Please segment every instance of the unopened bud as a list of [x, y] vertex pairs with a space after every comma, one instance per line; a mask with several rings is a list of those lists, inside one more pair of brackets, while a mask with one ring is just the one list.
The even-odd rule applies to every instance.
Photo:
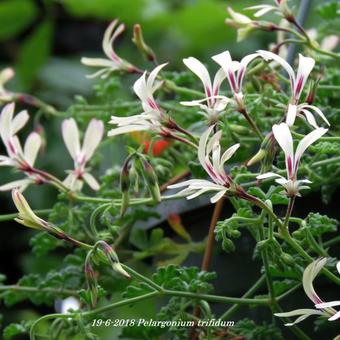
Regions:
[[145, 43], [143, 35], [141, 26], [139, 24], [135, 24], [134, 27], [133, 36], [132, 41], [147, 59], [148, 60], [153, 62], [156, 61], [156, 56], [152, 49]]
[[229, 253], [235, 251], [235, 246], [232, 240], [225, 238], [224, 240], [223, 238], [222, 244], [222, 248], [225, 252]]
[[156, 202], [160, 202], [161, 200], [160, 188], [159, 188], [157, 175], [156, 174], [152, 166], [148, 161], [144, 159], [142, 162], [143, 162], [144, 173], [145, 179], [148, 185], [149, 190], [151, 195]]
[[15, 221], [23, 225], [34, 229], [41, 230], [48, 230], [49, 228], [48, 222], [45, 221], [37, 216], [30, 207], [28, 203], [24, 197], [18, 189], [13, 189], [12, 192], [12, 198], [15, 205], [18, 211], [18, 216], [19, 217], [15, 218]]
[[182, 223], [180, 215], [173, 213], [171, 213], [168, 217], [168, 222], [172, 229], [180, 236], [184, 239], [190, 242], [191, 241], [191, 237], [190, 235], [185, 228]]
[[310, 105], [312, 105], [315, 99], [317, 89], [320, 78], [316, 80], [312, 80], [309, 82], [309, 86], [307, 94], [305, 101], [307, 103]]
[[294, 259], [290, 254], [283, 252], [282, 253], [280, 256], [281, 260], [286, 264], [289, 265], [293, 265], [295, 264], [295, 260]]
[[111, 265], [114, 271], [122, 275], [127, 278], [131, 278], [129, 274], [125, 271], [120, 263], [119, 259], [116, 253], [112, 247], [104, 241], [98, 241], [96, 245], [96, 246], [101, 248], [101, 249], [104, 253], [106, 257], [106, 258]]
[[97, 283], [97, 276], [90, 262], [91, 260], [90, 254], [86, 259], [85, 264], [84, 271], [85, 269], [85, 276], [89, 291], [90, 291], [91, 297], [91, 304], [94, 309], [95, 305], [96, 307], [98, 294]]

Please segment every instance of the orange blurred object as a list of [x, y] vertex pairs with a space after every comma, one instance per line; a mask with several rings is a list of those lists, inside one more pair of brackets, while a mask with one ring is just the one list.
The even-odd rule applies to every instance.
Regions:
[[[133, 139], [137, 142], [144, 145], [144, 153], [148, 153], [149, 151], [150, 146], [151, 142], [150, 140], [151, 136], [146, 132], [141, 132], [137, 131], [139, 132], [131, 132], [130, 134]], [[159, 156], [169, 147], [170, 147], [171, 143], [170, 141], [163, 139], [161, 139], [154, 142], [152, 148], [152, 152], [153, 156]]]

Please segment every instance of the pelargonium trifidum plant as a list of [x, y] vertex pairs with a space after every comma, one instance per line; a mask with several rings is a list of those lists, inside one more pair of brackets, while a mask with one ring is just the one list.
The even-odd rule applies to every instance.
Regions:
[[[191, 56], [184, 58], [182, 68], [173, 73], [172, 60], [158, 61], [157, 48], [151, 48], [144, 39], [140, 25], [134, 26], [133, 41], [141, 55], [139, 66], [118, 55], [115, 48], [116, 40], [124, 31], [124, 25], [113, 19], [105, 32], [99, 57], [81, 59], [96, 84], [96, 103], [80, 100], [64, 113], [33, 96], [8, 90], [7, 83], [15, 74], [10, 67], [0, 72], [0, 136], [4, 147], [0, 159], [0, 165], [19, 175], [0, 183], [0, 191], [8, 192], [18, 213], [0, 216], [1, 221], [13, 220], [35, 231], [30, 243], [36, 260], [53, 255], [61, 261], [49, 261], [49, 270], [26, 274], [17, 284], [2, 282], [1, 297], [8, 306], [24, 300], [52, 307], [56, 311], [37, 317], [33, 321], [7, 326], [4, 335], [29, 332], [31, 339], [102, 339], [116, 318], [120, 320], [110, 338], [121, 338], [158, 339], [168, 336], [172, 339], [307, 339], [322, 338], [339, 338], [340, 303], [335, 289], [340, 283], [336, 246], [339, 242], [336, 220], [317, 212], [311, 202], [329, 202], [339, 183], [339, 127], [336, 106], [339, 87], [335, 82], [335, 63], [340, 57], [336, 51], [337, 37], [326, 37], [319, 43], [315, 31], [307, 31], [297, 21], [294, 10], [286, 0], [253, 5], [240, 14], [229, 6], [226, 24], [236, 28], [239, 42], [259, 30], [270, 32], [279, 40], [238, 59], [236, 50], [222, 50], [207, 61]], [[45, 155], [49, 153], [48, 135], [40, 133], [49, 118], [57, 121], [62, 155], [52, 155], [58, 162], [62, 175], [56, 175], [43, 168]], [[27, 191], [39, 193], [39, 186], [52, 186], [55, 191], [55, 204], [48, 209], [41, 210], [25, 198]], [[195, 215], [205, 205], [207, 218], [196, 225]], [[201, 265], [187, 267], [188, 256], [203, 259]], [[35, 107], [47, 118], [36, 127]], [[252, 321], [254, 307], [268, 313]], [[235, 258], [243, 258], [238, 269], [228, 270]], [[197, 238], [196, 230], [203, 222], [205, 238]], [[305, 318], [314, 319], [315, 329], [305, 326]], [[250, 287], [236, 295], [240, 281]], [[212, 271], [216, 256], [224, 264]], [[162, 309], [147, 311], [150, 301]], [[34, 119], [35, 127], [28, 133], [24, 132]], [[122, 306], [137, 306], [128, 311], [122, 312]], [[244, 244], [247, 244], [249, 259], [245, 259]], [[118, 91], [125, 91], [127, 99], [121, 99]], [[293, 55], [292, 43], [300, 50]], [[118, 79], [127, 77], [128, 81], [120, 84]], [[243, 313], [237, 313], [240, 306], [245, 306]], [[195, 221], [191, 227], [187, 215]], [[141, 317], [151, 323], [140, 323]]]

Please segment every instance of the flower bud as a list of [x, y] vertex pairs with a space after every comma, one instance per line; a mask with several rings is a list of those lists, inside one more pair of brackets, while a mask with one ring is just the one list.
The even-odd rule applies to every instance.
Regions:
[[28, 203], [24, 197], [18, 189], [14, 189], [13, 191], [12, 189], [12, 198], [15, 205], [18, 211], [18, 216], [19, 217], [15, 218], [15, 221], [23, 225], [34, 229], [41, 230], [48, 230], [49, 228], [48, 222], [45, 221], [37, 216], [30, 207]]
[[315, 99], [317, 89], [320, 78], [316, 80], [312, 80], [309, 82], [309, 86], [306, 98], [305, 97], [305, 102], [310, 105], [312, 105]]
[[229, 253], [235, 251], [235, 246], [232, 240], [225, 238], [224, 240], [223, 238], [222, 244], [222, 248], [225, 252]]
[[295, 260], [294, 259], [290, 254], [283, 252], [282, 253], [280, 256], [281, 260], [286, 264], [289, 265], [293, 265], [295, 264]]
[[145, 179], [148, 185], [150, 193], [153, 198], [156, 202], [160, 202], [161, 200], [160, 188], [159, 188], [157, 175], [156, 174], [152, 166], [148, 161], [144, 159], [142, 162], [143, 162], [143, 167]]
[[258, 152], [247, 162], [247, 166], [250, 166], [259, 162], [263, 160], [262, 165], [263, 169], [261, 169], [261, 172], [266, 171], [266, 169], [271, 167], [273, 159], [275, 155], [275, 140], [274, 136], [272, 132], [271, 132], [266, 135], [266, 136], [261, 144], [261, 146]]
[[[97, 285], [97, 276], [91, 264], [91, 257], [92, 256], [88, 255], [85, 262], [85, 266], [84, 268], [85, 272], [85, 276], [88, 287], [90, 291], [91, 297], [91, 304], [94, 309], [97, 303], [98, 292]], [[91, 251], [90, 254], [92, 253]]]
[[131, 278], [131, 276], [124, 270], [119, 261], [119, 259], [116, 253], [112, 247], [104, 241], [98, 241], [96, 245], [96, 247], [100, 247], [104, 253], [106, 257], [106, 258], [111, 265], [114, 271], [122, 275], [127, 278]]
[[182, 224], [180, 215], [173, 213], [171, 213], [168, 217], [168, 222], [172, 229], [181, 237], [189, 242], [191, 241], [191, 237], [190, 235]]
[[156, 56], [152, 49], [145, 43], [143, 35], [141, 26], [139, 24], [135, 24], [134, 27], [133, 36], [132, 40], [133, 42], [136, 46], [148, 60], [152, 62], [156, 61]]

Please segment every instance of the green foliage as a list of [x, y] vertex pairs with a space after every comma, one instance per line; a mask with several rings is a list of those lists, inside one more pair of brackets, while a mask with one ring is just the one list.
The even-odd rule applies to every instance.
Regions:
[[237, 322], [235, 326], [233, 327], [233, 331], [245, 338], [251, 340], [273, 340], [271, 339], [283, 340], [284, 338], [281, 332], [278, 328], [271, 324], [258, 325], [253, 321], [248, 319], [244, 319], [238, 322]]
[[35, 5], [34, 1], [28, 0], [8, 0], [0, 2], [0, 40], [5, 40], [11, 38], [16, 35], [20, 33], [29, 25], [30, 25], [35, 18], [37, 14], [37, 9]]
[[20, 323], [12, 323], [6, 327], [4, 328], [3, 333], [4, 340], [10, 340], [17, 337], [19, 335], [25, 334], [28, 333], [30, 328], [32, 324], [32, 321], [23, 321]]

